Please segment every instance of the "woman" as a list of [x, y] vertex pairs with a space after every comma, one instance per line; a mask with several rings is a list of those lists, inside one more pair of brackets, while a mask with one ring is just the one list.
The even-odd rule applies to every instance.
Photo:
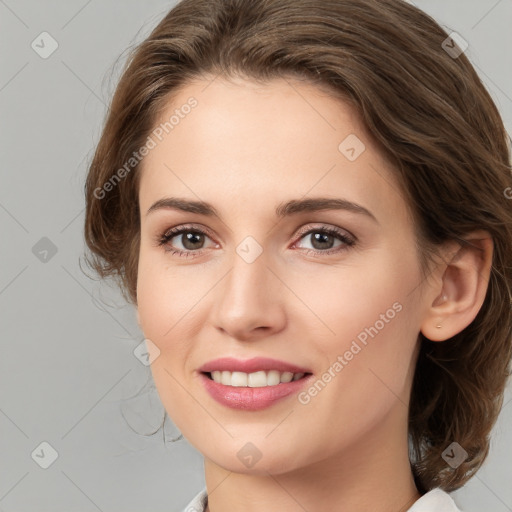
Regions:
[[401, 0], [182, 0], [134, 52], [119, 83], [87, 178], [85, 234], [91, 263], [101, 276], [116, 276], [127, 299], [134, 304], [148, 347], [153, 378], [165, 409], [187, 440], [204, 455], [206, 487], [188, 505], [187, 511], [295, 510], [458, 511], [448, 493], [462, 486], [481, 466], [489, 450], [489, 435], [500, 410], [512, 352], [511, 329], [512, 236], [510, 150], [499, 113], [454, 36], [447, 35], [431, 17]]

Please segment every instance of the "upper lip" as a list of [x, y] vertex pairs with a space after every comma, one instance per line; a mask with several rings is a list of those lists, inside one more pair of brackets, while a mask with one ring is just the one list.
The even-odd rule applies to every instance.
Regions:
[[237, 371], [247, 373], [252, 373], [258, 371], [275, 370], [281, 372], [304, 373], [310, 373], [309, 370], [290, 363], [271, 358], [261, 357], [256, 357], [246, 360], [242, 360], [230, 357], [225, 357], [209, 361], [197, 369], [201, 372], [224, 371]]

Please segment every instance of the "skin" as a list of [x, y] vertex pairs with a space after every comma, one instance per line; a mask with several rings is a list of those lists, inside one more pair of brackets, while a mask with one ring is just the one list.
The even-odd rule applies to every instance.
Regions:
[[[420, 331], [434, 341], [443, 341], [463, 329], [474, 319], [484, 300], [492, 257], [492, 241], [485, 232], [476, 232], [469, 237], [480, 250], [462, 250], [454, 243], [446, 244], [428, 279], [422, 279], [411, 215], [386, 160], [350, 106], [303, 82], [280, 78], [263, 85], [248, 81], [205, 78], [185, 85], [155, 125], [159, 125], [193, 95], [199, 103], [143, 160], [139, 194], [141, 237], [137, 290], [138, 320], [144, 334], [161, 352], [151, 365], [154, 381], [167, 413], [190, 443], [203, 454], [209, 511], [328, 510], [335, 502], [337, 510], [395, 512], [407, 510], [420, 496], [413, 482], [407, 452], [407, 415]], [[323, 389], [304, 406], [293, 395], [261, 411], [232, 410], [214, 401], [202, 387], [197, 370], [205, 362], [227, 355], [246, 360], [256, 356], [273, 357], [308, 368], [318, 378], [351, 346], [352, 341], [397, 302], [403, 307]], [[278, 220], [273, 211], [279, 203], [305, 197], [343, 198], [368, 208], [378, 220], [344, 210], [302, 213]], [[194, 227], [209, 230], [202, 245], [196, 241], [195, 257], [181, 257], [167, 252], [155, 241], [170, 228], [192, 223]], [[220, 219], [165, 208], [146, 213], [154, 202], [168, 196], [207, 201], [219, 211]], [[310, 235], [297, 235], [300, 228], [335, 227], [358, 238], [354, 246], [348, 246], [334, 237], [322, 249]], [[235, 250], [248, 235], [256, 239], [263, 252], [253, 263], [247, 263]], [[355, 134], [367, 148], [352, 162], [337, 147], [350, 134]], [[261, 459], [249, 469], [236, 454], [249, 441], [261, 453]], [[185, 251], [183, 234], [167, 243]]]

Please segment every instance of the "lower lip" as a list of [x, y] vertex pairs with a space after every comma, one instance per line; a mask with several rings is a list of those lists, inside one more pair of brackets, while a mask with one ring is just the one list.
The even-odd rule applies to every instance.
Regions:
[[223, 385], [214, 381], [204, 374], [200, 372], [200, 378], [209, 394], [219, 403], [228, 407], [236, 409], [249, 410], [262, 410], [272, 405], [278, 401], [298, 392], [303, 388], [312, 375], [308, 375], [298, 380], [287, 383], [281, 383], [275, 386], [255, 387], [236, 387]]

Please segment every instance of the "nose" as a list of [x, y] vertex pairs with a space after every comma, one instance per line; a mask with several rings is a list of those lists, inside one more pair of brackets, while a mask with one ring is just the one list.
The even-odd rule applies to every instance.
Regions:
[[287, 289], [279, 275], [279, 271], [270, 268], [266, 257], [262, 254], [254, 261], [250, 263], [235, 253], [233, 259], [232, 268], [216, 287], [216, 294], [212, 314], [212, 320], [215, 327], [225, 335], [241, 341], [248, 341], [270, 336], [282, 330], [286, 324], [286, 318], [283, 298]]

